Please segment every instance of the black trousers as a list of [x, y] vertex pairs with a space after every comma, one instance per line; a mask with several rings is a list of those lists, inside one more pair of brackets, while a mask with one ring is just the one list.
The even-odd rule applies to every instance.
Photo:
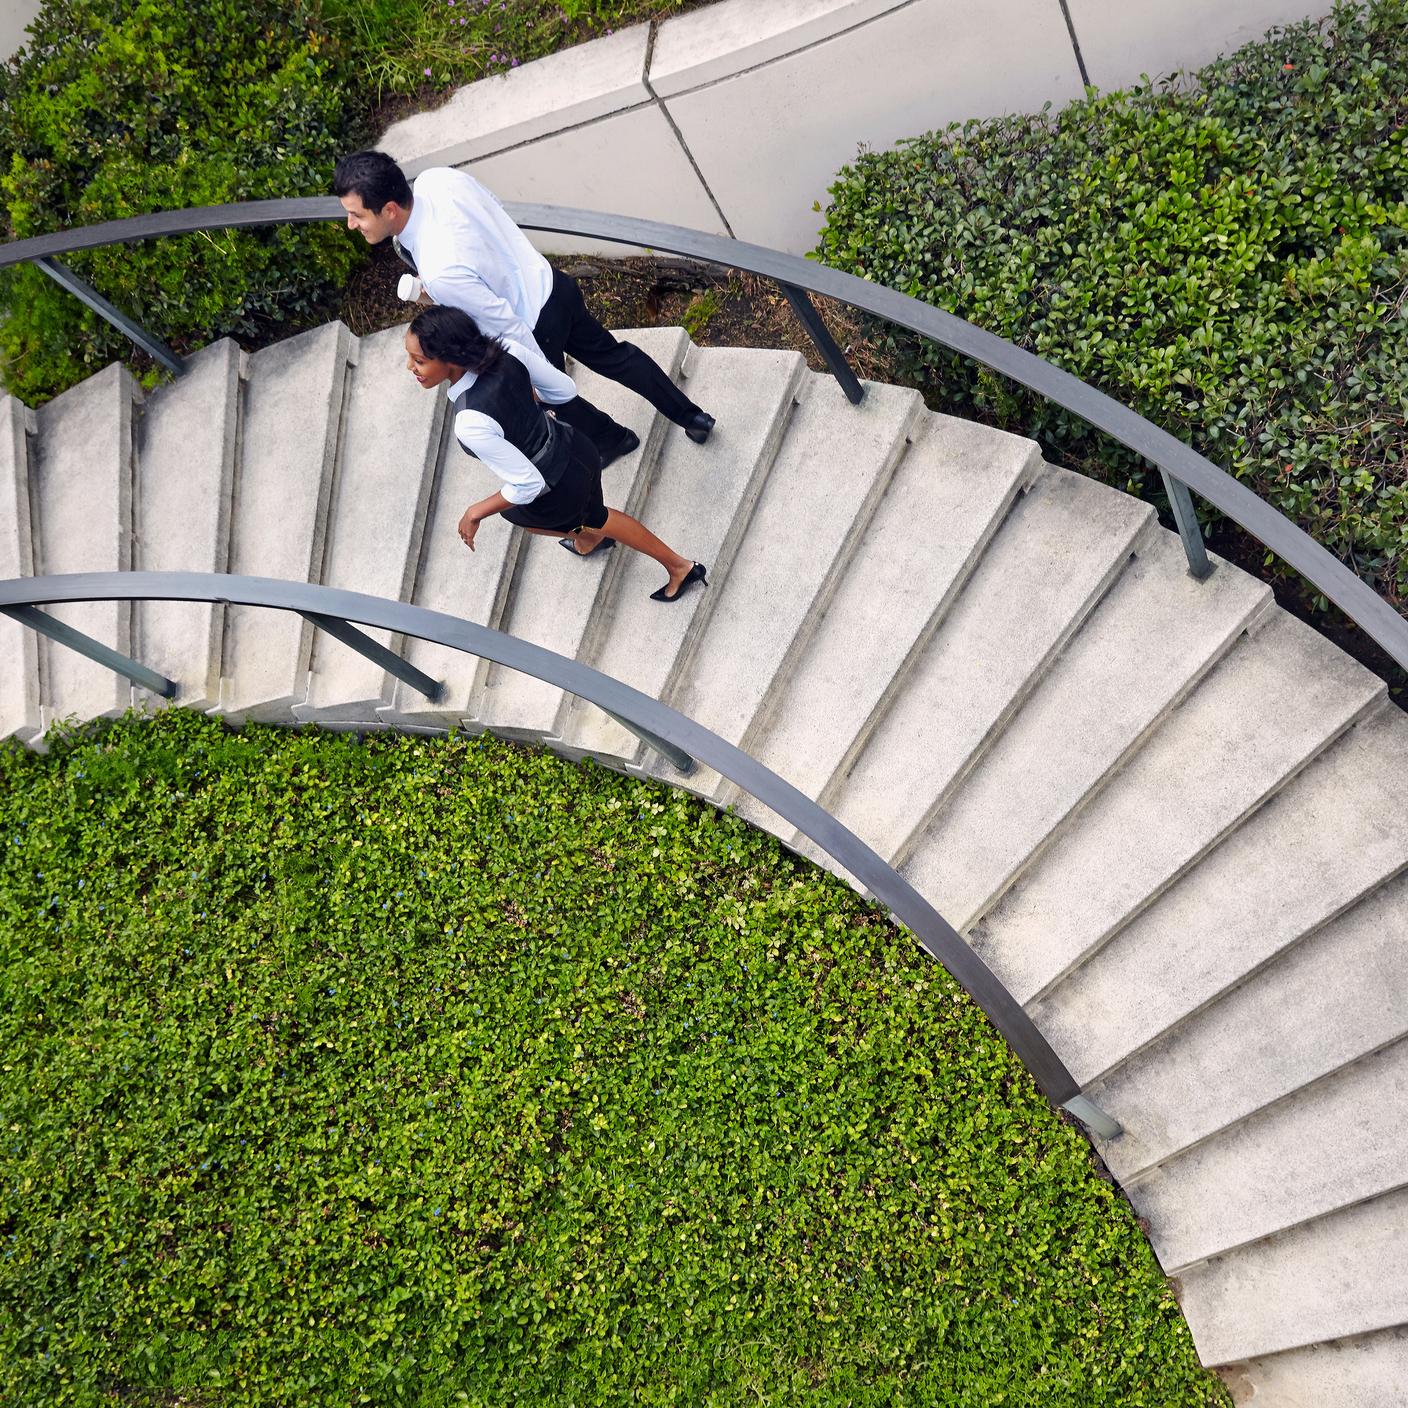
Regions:
[[[576, 280], [555, 269], [552, 291], [532, 332], [546, 359], [562, 370], [567, 355], [601, 376], [619, 382], [647, 400], [672, 422], [682, 425], [701, 410], [673, 382], [652, 359], [631, 343], [619, 341], [588, 312]], [[559, 419], [587, 435], [599, 449], [609, 449], [618, 443], [624, 428], [580, 396], [554, 409]]]

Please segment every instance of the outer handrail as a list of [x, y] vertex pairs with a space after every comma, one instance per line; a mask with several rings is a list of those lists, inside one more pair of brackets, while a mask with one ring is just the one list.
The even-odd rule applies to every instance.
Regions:
[[529, 674], [586, 699], [709, 765], [802, 831], [872, 892], [974, 999], [1021, 1058], [1051, 1103], [1067, 1108], [1106, 1136], [1119, 1133], [1119, 1127], [1080, 1093], [1080, 1087], [1028, 1015], [976, 953], [908, 882], [857, 836], [792, 785], [740, 749], [670, 707], [582, 663], [482, 625], [421, 607], [322, 585], [259, 577], [206, 573], [137, 571], [63, 574], [0, 581], [0, 612], [68, 602], [170, 600], [268, 607], [336, 619], [444, 645]]
[[[586, 210], [537, 204], [508, 203], [509, 214], [524, 228], [594, 238], [665, 251], [768, 277], [790, 287], [830, 297], [914, 331], [991, 368], [1086, 420], [1160, 469], [1166, 478], [1188, 486], [1257, 538], [1338, 607], [1403, 668], [1408, 670], [1408, 620], [1320, 544], [1246, 487], [1183, 442], [1072, 375], [1001, 338], [912, 297], [800, 257], [737, 240], [659, 222]], [[155, 213], [73, 229], [0, 245], [0, 268], [70, 252], [161, 235], [343, 218], [345, 213], [335, 196], [260, 201]]]

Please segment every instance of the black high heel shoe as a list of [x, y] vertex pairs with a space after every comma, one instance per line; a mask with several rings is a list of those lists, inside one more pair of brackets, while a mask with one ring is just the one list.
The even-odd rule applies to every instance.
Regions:
[[696, 582], [707, 586], [706, 573], [706, 568], [703, 564], [695, 562], [690, 571], [680, 583], [673, 595], [668, 594], [668, 583], [663, 587], [650, 594], [650, 599], [663, 602], [673, 602], [679, 600], [690, 585]]

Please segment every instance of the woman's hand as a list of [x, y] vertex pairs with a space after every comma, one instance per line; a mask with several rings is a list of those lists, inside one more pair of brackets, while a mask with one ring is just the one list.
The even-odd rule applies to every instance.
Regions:
[[480, 522], [474, 515], [474, 507], [465, 511], [458, 524], [458, 533], [464, 543], [471, 551], [475, 551], [475, 539]]

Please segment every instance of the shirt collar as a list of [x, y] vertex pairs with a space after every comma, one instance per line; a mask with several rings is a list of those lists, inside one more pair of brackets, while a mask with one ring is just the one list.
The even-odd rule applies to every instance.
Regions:
[[401, 232], [396, 238], [403, 247], [408, 247], [414, 256], [417, 247], [424, 199], [413, 194], [413, 198], [407, 221]]
[[461, 378], [447, 388], [447, 398], [452, 401], [473, 386], [477, 380], [477, 374], [467, 370]]

